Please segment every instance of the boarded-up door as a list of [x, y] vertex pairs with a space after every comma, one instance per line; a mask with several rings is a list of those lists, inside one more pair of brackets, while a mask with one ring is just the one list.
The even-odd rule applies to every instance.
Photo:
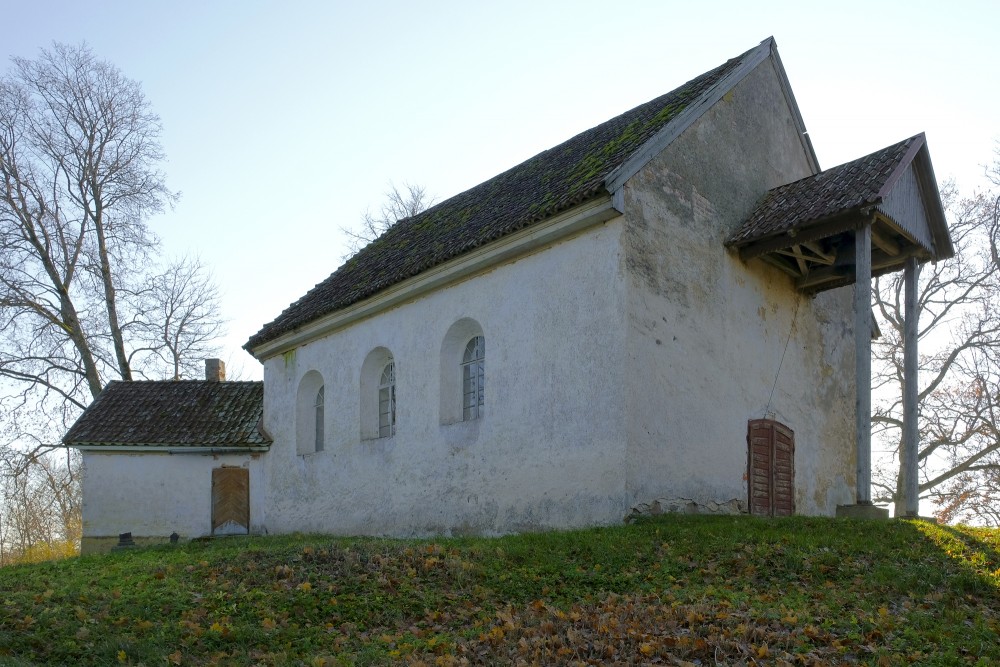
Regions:
[[748, 421], [748, 478], [750, 510], [752, 514], [768, 516], [789, 516], [794, 514], [794, 435], [792, 430], [775, 420], [761, 419]]
[[249, 472], [246, 468], [228, 467], [212, 469], [212, 535], [249, 534]]

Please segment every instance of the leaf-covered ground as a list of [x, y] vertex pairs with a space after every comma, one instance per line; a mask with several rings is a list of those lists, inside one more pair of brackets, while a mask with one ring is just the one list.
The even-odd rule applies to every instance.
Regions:
[[856, 522], [801, 518], [768, 521], [746, 517], [667, 516], [630, 526], [493, 538], [416, 541], [322, 537], [234, 538], [0, 569], [0, 665], [332, 665], [367, 664], [460, 665], [464, 664], [613, 665], [915, 665], [1000, 664], [1000, 531], [945, 527], [918, 522]]

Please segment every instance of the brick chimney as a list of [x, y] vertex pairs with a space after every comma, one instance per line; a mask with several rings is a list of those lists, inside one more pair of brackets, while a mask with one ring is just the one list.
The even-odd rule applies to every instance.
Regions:
[[225, 365], [222, 360], [215, 358], [205, 360], [205, 376], [206, 380], [216, 382], [222, 382], [226, 380]]

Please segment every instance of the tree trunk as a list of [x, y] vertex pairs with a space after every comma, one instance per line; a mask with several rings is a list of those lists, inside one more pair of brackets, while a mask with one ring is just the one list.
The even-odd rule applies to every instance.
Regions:
[[93, 218], [97, 235], [100, 264], [100, 271], [104, 289], [104, 296], [108, 318], [109, 328], [111, 333], [117, 361], [122, 380], [129, 381], [133, 380], [127, 353], [126, 353], [117, 307], [116, 293], [113, 281], [108, 253], [101, 206], [98, 199]]

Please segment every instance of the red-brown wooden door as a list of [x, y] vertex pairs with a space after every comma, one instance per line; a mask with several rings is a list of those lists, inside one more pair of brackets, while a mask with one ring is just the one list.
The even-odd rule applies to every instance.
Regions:
[[230, 467], [212, 469], [212, 535], [249, 534], [249, 472], [246, 468]]
[[748, 493], [751, 514], [766, 516], [789, 516], [794, 514], [794, 432], [786, 426], [774, 420], [761, 419], [748, 421]]

